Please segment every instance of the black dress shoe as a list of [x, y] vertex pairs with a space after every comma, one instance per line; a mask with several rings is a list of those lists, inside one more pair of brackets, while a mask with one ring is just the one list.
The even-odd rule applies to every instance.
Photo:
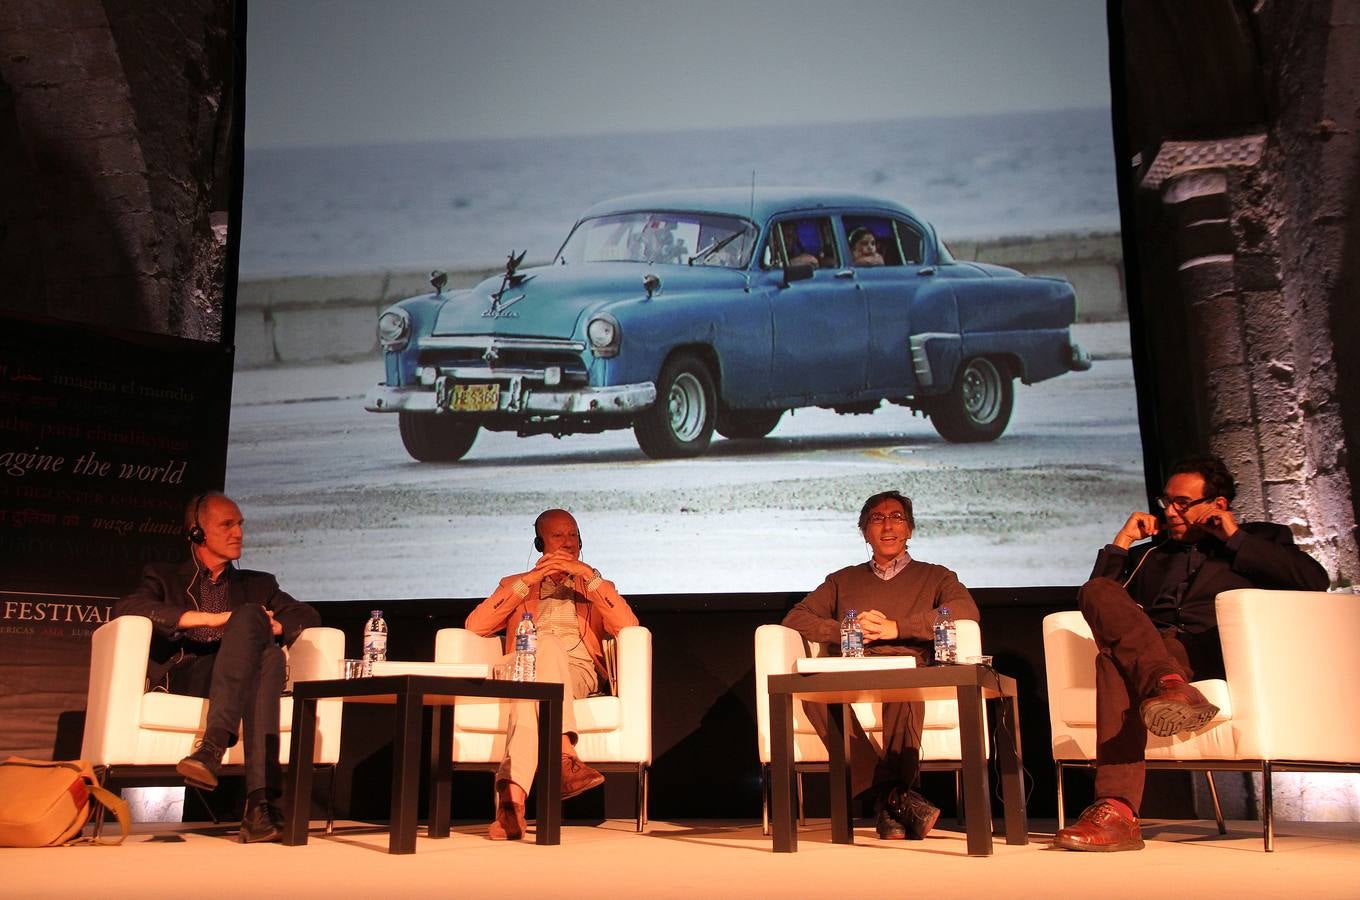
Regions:
[[176, 767], [177, 773], [183, 777], [189, 786], [209, 791], [214, 790], [218, 784], [217, 773], [226, 750], [212, 741], [205, 738], [197, 743], [192, 753], [178, 762]]
[[876, 804], [876, 818], [875, 827], [878, 838], [884, 840], [904, 840], [907, 835], [906, 828], [888, 810], [884, 799], [880, 798]]
[[279, 840], [283, 832], [283, 817], [279, 811], [266, 802], [247, 803], [238, 835], [238, 842], [243, 843], [270, 842]]
[[886, 811], [903, 826], [907, 838], [913, 840], [922, 840], [928, 835], [940, 816], [940, 810], [932, 804], [916, 791], [894, 788], [887, 796], [885, 804]]

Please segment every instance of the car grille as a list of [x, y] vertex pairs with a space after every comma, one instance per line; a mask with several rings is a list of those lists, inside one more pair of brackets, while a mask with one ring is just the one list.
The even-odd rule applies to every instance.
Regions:
[[516, 375], [532, 375], [550, 367], [560, 367], [563, 381], [586, 382], [587, 370], [582, 360], [583, 345], [578, 342], [542, 339], [432, 338], [423, 342], [418, 355], [418, 365], [441, 368], [488, 369], [507, 378]]

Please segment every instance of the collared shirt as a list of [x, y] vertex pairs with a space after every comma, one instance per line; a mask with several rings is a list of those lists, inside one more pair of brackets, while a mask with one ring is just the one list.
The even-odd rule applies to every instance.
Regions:
[[885, 581], [890, 580], [909, 564], [912, 560], [908, 552], [904, 549], [902, 553], [889, 562], [886, 566], [880, 566], [875, 559], [871, 558], [870, 563], [871, 569], [878, 578]]

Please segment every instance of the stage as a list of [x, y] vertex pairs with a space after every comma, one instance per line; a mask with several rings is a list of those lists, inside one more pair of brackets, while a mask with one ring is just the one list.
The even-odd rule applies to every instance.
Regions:
[[1275, 853], [1263, 853], [1259, 822], [1229, 822], [1229, 835], [1219, 836], [1212, 821], [1146, 821], [1144, 851], [1107, 854], [1082, 854], [1050, 849], [1053, 820], [1031, 820], [1031, 845], [1011, 846], [998, 839], [993, 857], [966, 857], [964, 831], [948, 820], [923, 842], [879, 841], [862, 821], [853, 847], [831, 844], [829, 821], [812, 819], [801, 831], [797, 854], [775, 854], [757, 822], [706, 820], [651, 823], [644, 834], [634, 833], [632, 820], [612, 819], [598, 825], [567, 823], [556, 848], [524, 842], [495, 844], [486, 838], [487, 823], [461, 823], [446, 841], [418, 837], [415, 855], [388, 856], [386, 830], [371, 824], [342, 821], [328, 838], [315, 829], [307, 846], [238, 845], [234, 826], [140, 825], [121, 848], [82, 846], [66, 850], [3, 850], [7, 897], [68, 897], [77, 883], [108, 897], [141, 897], [186, 890], [196, 895], [334, 897], [441, 895], [468, 897], [833, 897], [938, 893], [949, 898], [1055, 897], [1076, 894], [1115, 898], [1153, 895], [1321, 898], [1358, 896], [1360, 883], [1360, 823], [1279, 823]]

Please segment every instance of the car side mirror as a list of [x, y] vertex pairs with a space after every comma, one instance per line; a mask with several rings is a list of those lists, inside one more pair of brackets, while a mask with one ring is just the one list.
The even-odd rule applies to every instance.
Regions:
[[790, 264], [784, 268], [784, 278], [783, 287], [787, 287], [793, 282], [811, 279], [816, 269], [815, 265], [811, 263]]

